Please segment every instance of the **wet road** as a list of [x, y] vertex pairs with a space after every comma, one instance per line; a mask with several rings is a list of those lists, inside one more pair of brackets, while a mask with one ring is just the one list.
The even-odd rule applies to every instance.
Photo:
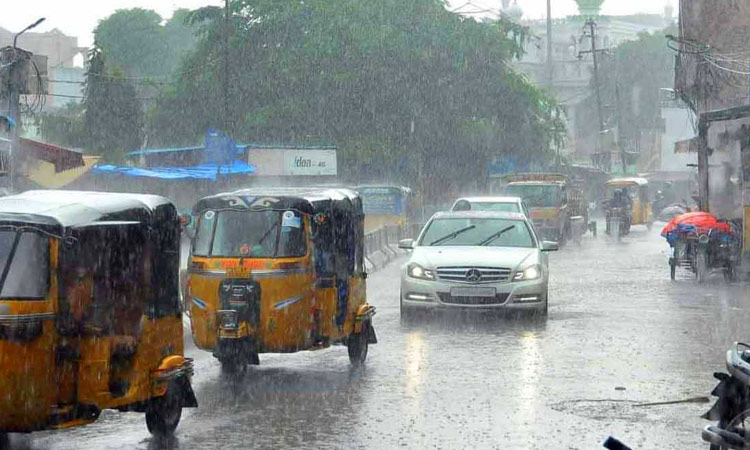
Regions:
[[669, 281], [666, 245], [657, 232], [635, 227], [632, 234], [618, 245], [604, 237], [586, 238], [580, 248], [573, 246], [551, 256], [550, 315], [545, 324], [510, 318], [444, 317], [409, 328], [399, 326], [397, 263], [369, 277], [369, 300], [379, 308], [375, 323], [380, 343], [372, 347], [365, 370], [351, 370], [344, 347], [287, 355], [261, 355], [261, 365], [239, 380], [223, 378], [215, 359], [189, 345], [187, 352], [196, 359], [195, 388], [201, 408], [186, 411], [175, 438], [167, 442], [151, 440], [142, 415], [105, 412], [94, 425], [66, 431], [12, 437], [15, 449], [238, 448], [466, 448], [541, 449], [595, 449], [610, 432], [637, 449], [676, 448], [704, 448], [699, 433], [705, 422], [698, 417], [709, 404], [638, 405], [707, 395], [714, 384], [711, 373], [723, 368], [724, 353], [733, 340], [748, 339], [750, 318], [747, 286], [726, 286], [720, 275], [707, 285], [698, 285], [686, 274], [676, 282]]

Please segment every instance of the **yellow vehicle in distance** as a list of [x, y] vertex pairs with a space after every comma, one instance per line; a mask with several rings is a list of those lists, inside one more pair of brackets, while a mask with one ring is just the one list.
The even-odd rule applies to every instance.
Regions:
[[224, 371], [231, 373], [259, 363], [259, 353], [284, 353], [325, 348], [336, 344], [347, 345], [351, 364], [364, 364], [369, 345], [377, 342], [372, 322], [375, 309], [366, 302], [366, 275], [364, 267], [364, 232], [361, 200], [355, 191], [346, 189], [309, 190], [297, 188], [277, 189], [251, 189], [219, 194], [201, 199], [192, 210], [197, 222], [188, 265], [187, 299], [195, 343], [200, 348], [211, 352], [220, 362]]
[[654, 216], [652, 208], [652, 201], [649, 190], [648, 179], [637, 177], [624, 177], [611, 179], [605, 183], [607, 200], [612, 199], [615, 195], [615, 191], [623, 192], [630, 199], [632, 214], [630, 225], [646, 225], [649, 230], [652, 226], [654, 221]]
[[356, 188], [361, 197], [365, 216], [365, 232], [368, 233], [384, 226], [397, 226], [402, 227], [407, 224], [410, 212], [412, 191], [407, 187], [391, 185], [363, 185]]
[[183, 407], [196, 407], [197, 403], [190, 382], [193, 361], [183, 355], [183, 327], [178, 289], [179, 251], [179, 219], [174, 204], [159, 196], [66, 191], [30, 191], [0, 199], [0, 401], [0, 431], [7, 443], [7, 434], [76, 427], [94, 422], [104, 408], [145, 413], [147, 428], [154, 435], [170, 435], [178, 425]]
[[588, 206], [582, 188], [567, 176], [562, 174], [544, 173], [513, 174], [504, 178], [503, 195], [521, 198], [528, 207], [533, 225], [537, 233], [544, 239], [558, 242], [561, 246], [570, 239], [580, 240], [581, 236], [590, 228], [588, 221]]

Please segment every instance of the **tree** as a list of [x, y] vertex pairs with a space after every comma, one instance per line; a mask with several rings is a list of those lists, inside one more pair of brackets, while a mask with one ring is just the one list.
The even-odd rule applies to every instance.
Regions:
[[[637, 40], [625, 42], [614, 48], [611, 54], [600, 57], [600, 93], [604, 107], [604, 121], [607, 128], [617, 126], [620, 143], [625, 150], [635, 151], [639, 138], [644, 132], [660, 128], [661, 114], [660, 89], [672, 86], [674, 81], [674, 53], [668, 49], [664, 35], [677, 33], [669, 28], [655, 34], [641, 33]], [[592, 79], [592, 93], [582, 105], [578, 122], [579, 134], [591, 136], [599, 133]]]
[[89, 52], [85, 85], [85, 90], [83, 127], [85, 135], [85, 147], [102, 156], [107, 161], [117, 161], [121, 159], [124, 151], [139, 148], [142, 142], [143, 130], [143, 112], [133, 84], [123, 77], [123, 73], [116, 70], [108, 70], [104, 53], [96, 44]]
[[185, 22], [190, 10], [178, 9], [169, 21], [162, 25], [163, 18], [155, 11], [139, 8], [119, 10], [100, 22], [94, 30], [95, 40], [107, 57], [109, 65], [120, 69], [130, 76], [147, 77], [169, 75], [178, 65], [182, 56], [193, 48], [196, 38], [193, 29]]
[[[404, 182], [415, 179], [418, 169], [437, 175], [433, 190], [440, 191], [445, 185], [473, 180], [481, 186], [487, 175], [487, 161], [494, 156], [513, 154], [527, 160], [549, 160], [550, 142], [563, 130], [555, 120], [556, 103], [511, 68], [507, 61], [520, 55], [527, 30], [505, 19], [483, 24], [447, 11], [440, 0], [381, 0], [373, 3], [356, 0], [311, 0], [303, 2], [280, 2], [276, 0], [232, 0], [230, 10], [230, 90], [231, 132], [237, 140], [325, 141], [338, 143], [340, 165], [354, 182], [368, 178], [390, 176]], [[206, 7], [188, 16], [203, 25], [196, 50], [183, 61], [178, 82], [162, 92], [148, 124], [150, 138], [166, 145], [195, 142], [209, 126], [221, 126], [223, 99], [221, 92], [224, 22], [220, 9]]]

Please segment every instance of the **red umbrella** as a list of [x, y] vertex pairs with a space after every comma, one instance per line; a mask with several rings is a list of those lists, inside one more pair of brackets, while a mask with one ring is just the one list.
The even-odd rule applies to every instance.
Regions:
[[665, 236], [679, 225], [691, 225], [696, 227], [698, 234], [706, 233], [710, 230], [715, 229], [722, 232], [731, 233], [731, 228], [729, 224], [725, 222], [721, 222], [712, 214], [705, 212], [690, 212], [677, 216], [664, 227], [661, 234]]

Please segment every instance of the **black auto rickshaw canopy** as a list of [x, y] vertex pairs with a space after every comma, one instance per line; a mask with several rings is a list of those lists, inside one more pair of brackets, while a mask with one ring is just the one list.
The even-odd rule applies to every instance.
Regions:
[[[197, 217], [208, 211], [238, 210], [255, 211], [273, 210], [278, 211], [293, 211], [310, 217], [311, 228], [314, 246], [317, 251], [335, 255], [335, 259], [346, 264], [335, 264], [340, 267], [346, 267], [346, 271], [350, 274], [363, 271], [364, 251], [364, 216], [361, 198], [355, 190], [344, 188], [304, 188], [294, 187], [284, 188], [274, 187], [272, 188], [254, 188], [222, 193], [203, 198], [197, 202], [193, 209], [193, 215]], [[319, 267], [319, 273], [330, 271]]]

